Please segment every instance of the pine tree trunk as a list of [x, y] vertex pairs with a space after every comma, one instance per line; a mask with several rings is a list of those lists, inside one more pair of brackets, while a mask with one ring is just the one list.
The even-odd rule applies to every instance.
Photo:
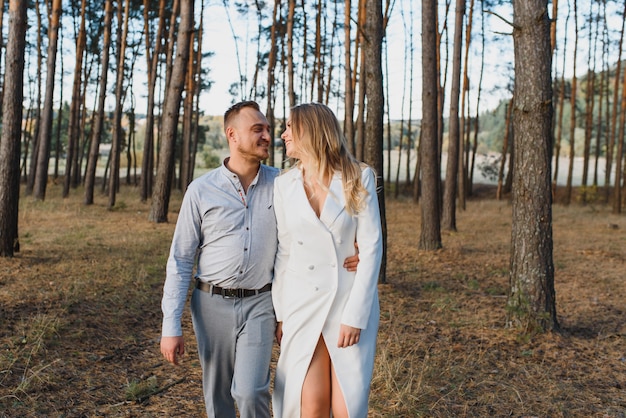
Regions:
[[570, 147], [568, 172], [564, 202], [565, 206], [571, 204], [573, 181], [573, 171], [575, 156], [575, 139], [577, 111], [576, 109], [577, 95], [577, 85], [576, 66], [578, 43], [577, 6], [577, 1], [574, 0], [574, 34], [575, 32], [572, 63], [573, 67], [573, 73], [571, 85], [570, 102], [570, 128], [569, 143]]
[[441, 185], [437, 138], [438, 130], [437, 93], [438, 89], [437, 80], [437, 55], [436, 51], [437, 41], [437, 0], [422, 0], [422, 130], [420, 143], [421, 169], [422, 175], [421, 201], [421, 227], [419, 245], [419, 249], [426, 250], [436, 250], [442, 247], [440, 227], [440, 183]]
[[461, 134], [459, 108], [460, 100], [459, 100], [461, 84], [460, 80], [461, 76], [461, 61], [463, 34], [463, 26], [465, 11], [465, 0], [456, 0], [455, 23], [453, 50], [453, 62], [450, 101], [447, 160], [446, 173], [443, 197], [442, 226], [445, 230], [456, 231], [456, 205], [457, 193], [460, 193], [458, 179], [460, 178], [459, 173], [459, 162], [462, 161], [461, 153]]
[[85, 184], [84, 205], [90, 205], [94, 203], [94, 193], [97, 165], [105, 115], [105, 101], [107, 94], [107, 79], [109, 67], [109, 63], [111, 40], [111, 29], [113, 10], [113, 0], [106, 0], [104, 14], [104, 30], [101, 71], [98, 102], [93, 129], [85, 177]]
[[70, 108], [68, 131], [68, 142], [63, 193], [63, 197], [67, 197], [72, 183], [73, 171], [81, 169], [74, 166], [79, 145], [80, 111], [82, 104], [81, 90], [83, 63], [83, 59], [86, 43], [85, 22], [86, 0], [81, 0], [80, 26], [76, 42], [76, 60], [74, 70], [74, 78], [72, 90], [72, 96]]
[[[377, 174], [377, 183], [383, 185], [383, 124], [384, 102], [382, 68], [382, 40], [383, 36], [382, 23], [382, 0], [367, 0], [366, 24], [365, 29], [368, 41], [365, 45], [366, 80], [368, 85], [367, 96], [367, 108], [365, 162], [373, 168]], [[383, 256], [379, 278], [379, 282], [385, 283], [387, 235], [384, 188], [377, 188], [379, 207], [381, 217], [383, 244]]]
[[27, 24], [27, 0], [9, 0], [9, 36], [6, 51], [6, 69], [4, 77], [4, 92], [2, 105], [3, 121], [2, 132], [0, 140], [0, 257], [13, 257], [15, 252], [19, 251], [18, 223], [20, 179], [20, 143], [22, 123], [23, 85], [25, 47], [26, 43], [25, 37]]
[[510, 289], [507, 305], [507, 322], [522, 329], [526, 334], [558, 329], [554, 284], [554, 267], [552, 257], [553, 242], [552, 237], [551, 165], [552, 147], [551, 133], [552, 125], [552, 104], [550, 22], [547, 11], [547, 0], [514, 0], [514, 27], [513, 31], [515, 60], [514, 109], [513, 111], [515, 137], [513, 183]]
[[346, 138], [350, 152], [354, 154], [355, 153], [354, 130], [354, 91], [352, 82], [351, 53], [351, 0], [345, 0], [344, 23], [344, 33], [345, 63], [345, 78], [344, 107], [345, 111], [344, 124], [344, 134]]
[[59, 28], [60, 24], [61, 8], [62, 0], [54, 0], [52, 3], [52, 8], [49, 20], [47, 66], [46, 92], [44, 102], [39, 141], [40, 146], [37, 156], [37, 166], [33, 192], [35, 199], [44, 200], [46, 192], [52, 133], [53, 103], [53, 99], [56, 69], [56, 60]]
[[155, 118], [154, 113], [158, 62], [161, 51], [161, 47], [165, 21], [165, 0], [159, 0], [158, 24], [157, 30], [152, 39], [149, 35], [149, 7], [152, 2], [148, 0], [144, 0], [144, 27], [146, 43], [147, 73], [148, 80], [147, 91], [147, 105], [144, 144], [143, 151], [141, 175], [140, 198], [142, 202], [146, 201], [152, 192], [154, 165], [154, 132]]
[[126, 0], [122, 16], [120, 4], [118, 4], [118, 27], [121, 25], [123, 29], [120, 37], [118, 37], [118, 55], [115, 90], [115, 108], [113, 118], [113, 125], [112, 142], [110, 156], [111, 165], [110, 165], [108, 198], [108, 208], [114, 208], [116, 201], [116, 196], [119, 189], [120, 169], [120, 159], [123, 145], [124, 133], [122, 129], [123, 97], [125, 73], [125, 59], [127, 43], [129, 12], [130, 0]]
[[169, 85], [168, 83], [163, 115], [163, 122], [159, 162], [149, 218], [153, 222], [167, 222], [167, 218], [174, 164], [176, 137], [179, 115], [179, 109], [184, 86], [187, 63], [189, 59], [191, 39], [193, 28], [194, 0], [182, 0], [180, 6], [180, 14], [181, 18], [178, 31], [176, 54]]

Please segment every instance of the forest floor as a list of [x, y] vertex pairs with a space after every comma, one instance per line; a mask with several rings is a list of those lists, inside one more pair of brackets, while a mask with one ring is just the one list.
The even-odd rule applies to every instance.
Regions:
[[[387, 199], [388, 247], [387, 284], [380, 284], [381, 318], [378, 349], [370, 401], [369, 417], [626, 417], [626, 215], [612, 215], [609, 207], [599, 204], [553, 205], [554, 264], [559, 332], [534, 335], [506, 327], [505, 305], [508, 286], [511, 202], [494, 200], [494, 189], [481, 187], [457, 216], [457, 232], [442, 232], [443, 249], [433, 252], [419, 251], [420, 208], [408, 199]], [[27, 196], [20, 199], [19, 225], [21, 250], [13, 259], [0, 259], [0, 417], [203, 417], [200, 370], [188, 309], [185, 313], [186, 357], [179, 368], [166, 364], [159, 353], [160, 304], [165, 264], [181, 195], [173, 193], [169, 223], [157, 225], [148, 221], [149, 203], [140, 203], [135, 188], [124, 186], [113, 210], [107, 210], [107, 197], [96, 195], [96, 204], [88, 207], [82, 205], [82, 189], [72, 190], [70, 198], [62, 199], [60, 186], [50, 184], [45, 202], [36, 202]]]

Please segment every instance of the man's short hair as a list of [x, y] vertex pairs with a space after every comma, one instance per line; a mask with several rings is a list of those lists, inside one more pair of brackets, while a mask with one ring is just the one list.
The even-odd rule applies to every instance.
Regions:
[[242, 109], [247, 108], [252, 108], [257, 111], [260, 111], [260, 108], [257, 102], [253, 101], [242, 101], [232, 105], [232, 106], [227, 109], [224, 115], [224, 129], [225, 131], [230, 122], [230, 119], [239, 113]]

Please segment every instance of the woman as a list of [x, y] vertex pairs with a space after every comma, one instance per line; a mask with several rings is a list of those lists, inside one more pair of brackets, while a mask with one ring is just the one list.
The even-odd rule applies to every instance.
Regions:
[[[296, 167], [275, 179], [274, 200], [279, 240], [273, 287], [273, 300], [278, 323], [276, 335], [282, 349], [277, 366], [273, 402], [274, 416], [285, 418], [328, 416], [357, 418], [367, 416], [369, 390], [373, 369], [379, 314], [377, 286], [382, 254], [382, 237], [374, 171], [359, 163], [348, 151], [338, 120], [329, 108], [320, 103], [298, 105], [292, 109], [283, 138], [288, 156], [297, 160]], [[347, 271], [338, 262], [355, 253], [355, 240], [358, 244], [360, 261], [356, 273]]]

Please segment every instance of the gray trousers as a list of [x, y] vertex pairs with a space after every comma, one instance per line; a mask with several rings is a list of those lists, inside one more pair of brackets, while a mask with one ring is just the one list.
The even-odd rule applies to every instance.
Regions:
[[271, 291], [243, 298], [227, 298], [194, 289], [191, 300], [191, 308], [194, 331], [197, 339], [199, 356], [203, 374], [203, 391], [208, 418], [236, 418], [235, 402], [242, 418], [270, 418], [270, 364], [276, 323], [272, 304]]

